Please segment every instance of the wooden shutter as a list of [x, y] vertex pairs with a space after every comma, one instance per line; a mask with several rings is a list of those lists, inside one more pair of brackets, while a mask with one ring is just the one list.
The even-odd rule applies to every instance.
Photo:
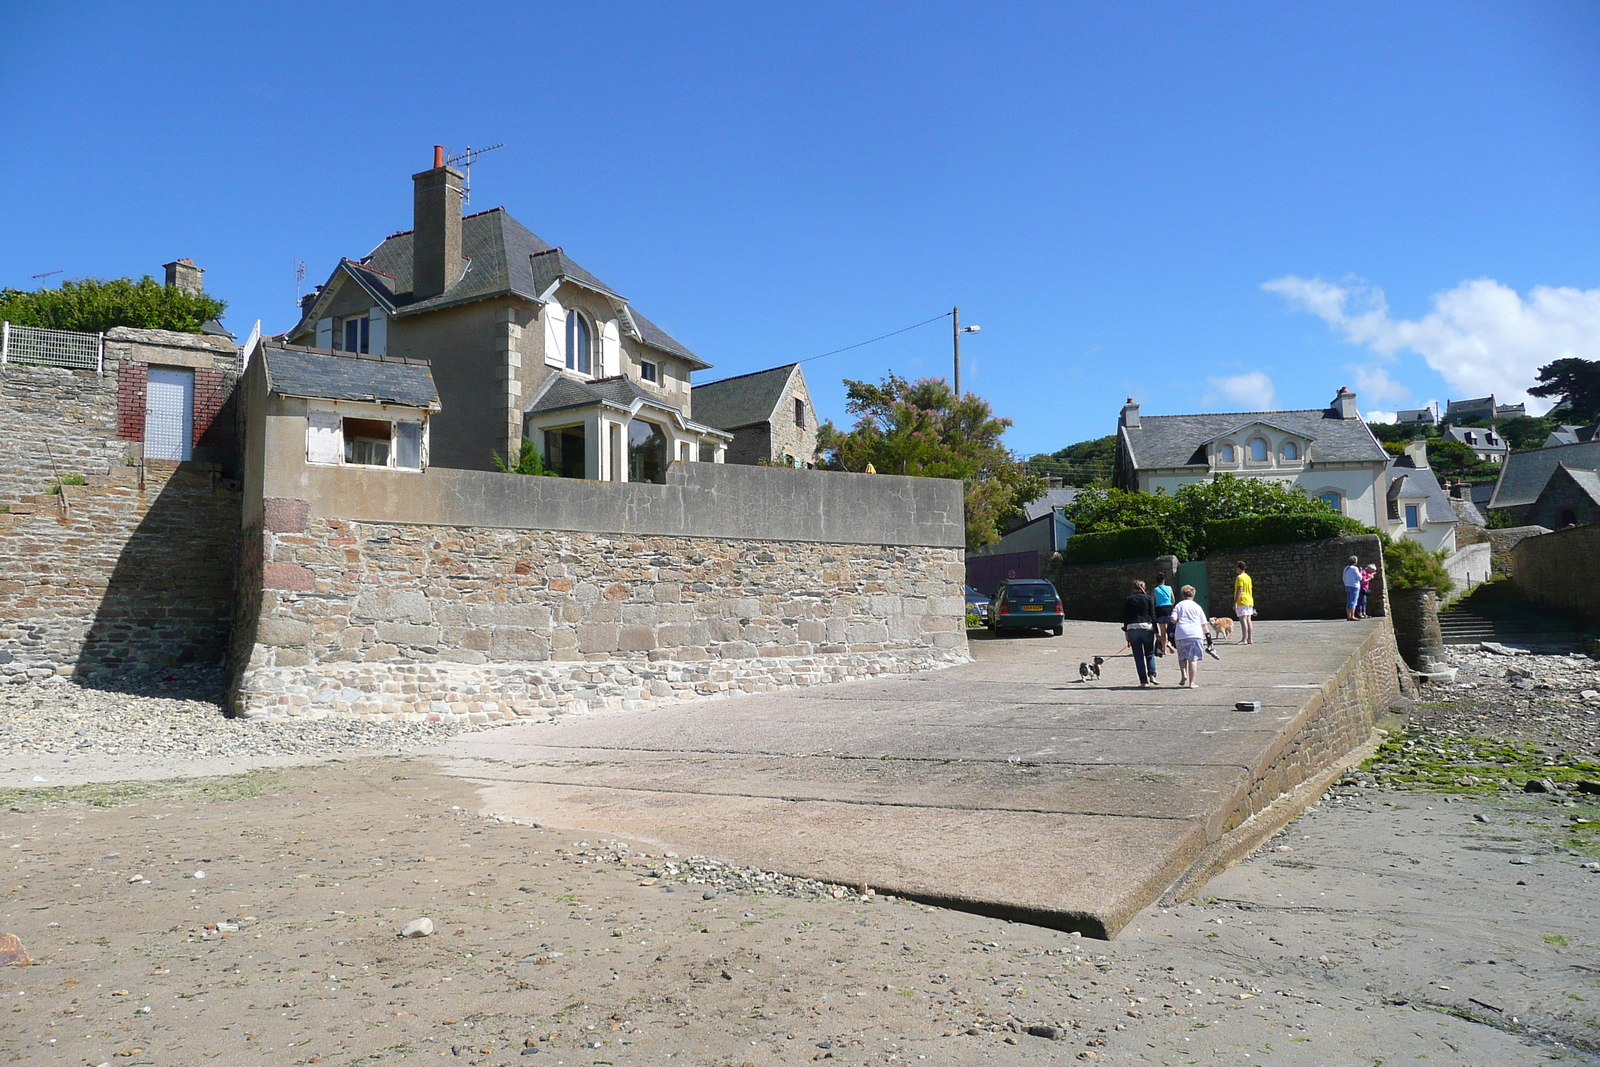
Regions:
[[375, 307], [369, 311], [369, 354], [386, 355], [387, 329], [387, 316], [382, 309]]
[[307, 463], [338, 464], [342, 458], [342, 418], [338, 414], [326, 412], [309, 412], [308, 417], [307, 446]]
[[333, 345], [333, 318], [325, 317], [318, 320], [316, 327], [316, 336], [315, 347], [322, 349], [331, 349]]

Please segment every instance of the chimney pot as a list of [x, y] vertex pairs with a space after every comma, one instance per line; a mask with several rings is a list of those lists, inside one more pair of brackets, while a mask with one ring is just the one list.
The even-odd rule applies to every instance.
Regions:
[[439, 168], [444, 166], [444, 149], [442, 145], [434, 145], [434, 155], [433, 168]]

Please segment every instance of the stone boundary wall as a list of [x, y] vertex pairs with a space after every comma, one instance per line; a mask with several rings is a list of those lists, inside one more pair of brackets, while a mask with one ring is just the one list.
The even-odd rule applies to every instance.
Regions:
[[0, 502], [16, 502], [26, 495], [44, 493], [60, 474], [106, 475], [130, 459], [128, 443], [118, 440], [118, 378], [113, 369], [103, 376], [93, 371], [7, 363], [0, 367], [0, 486]]
[[1342, 575], [1349, 556], [1356, 555], [1363, 566], [1370, 562], [1378, 563], [1378, 573], [1369, 591], [1368, 614], [1375, 616], [1384, 615], [1384, 569], [1380, 541], [1376, 535], [1360, 535], [1287, 544], [1260, 546], [1209, 555], [1206, 560], [1208, 585], [1213, 615], [1232, 615], [1232, 601], [1237, 562], [1243, 560], [1253, 580], [1255, 606], [1264, 619], [1284, 619], [1345, 618], [1345, 598]]
[[1600, 524], [1568, 528], [1536, 537], [1523, 537], [1511, 551], [1511, 574], [1518, 587], [1538, 606], [1577, 615], [1592, 624], [1600, 624]]
[[1486, 530], [1487, 540], [1491, 548], [1491, 565], [1492, 573], [1497, 576], [1514, 576], [1513, 554], [1516, 547], [1527, 539], [1549, 534], [1550, 530], [1541, 526], [1521, 526]]
[[304, 501], [272, 499], [264, 506], [254, 641], [233, 688], [234, 711], [247, 715], [349, 715], [453, 721], [464, 716], [478, 721], [769, 689], [950, 664], [966, 659], [962, 549], [673, 537], [360, 522], [316, 516]]
[[137, 471], [123, 466], [89, 478], [89, 486], [64, 486], [65, 511], [58, 495], [29, 495], [0, 517], [0, 671], [13, 676], [27, 672], [109, 676], [128, 669], [222, 660], [230, 624], [238, 540], [239, 492], [222, 479], [214, 464], [151, 462], [141, 490]]
[[1479, 584], [1490, 578], [1492, 565], [1492, 550], [1488, 541], [1460, 547], [1444, 559], [1444, 566], [1456, 587], [1443, 602], [1449, 603], [1464, 597]]
[[1310, 780], [1371, 738], [1376, 718], [1401, 697], [1401, 667], [1392, 629], [1386, 618], [1331, 679], [1301, 707], [1294, 721], [1251, 767], [1251, 782], [1220, 828], [1213, 828], [1211, 836], [1230, 830], [1266, 809], [1279, 796]]
[[1059, 555], [1053, 555], [1044, 570], [1044, 576], [1052, 581], [1061, 597], [1065, 616], [1072, 619], [1121, 623], [1123, 619], [1123, 604], [1131, 592], [1131, 581], [1141, 580], [1150, 588], [1157, 573], [1167, 573], [1170, 581], [1177, 571], [1179, 560], [1170, 555], [1091, 564], [1063, 564]]

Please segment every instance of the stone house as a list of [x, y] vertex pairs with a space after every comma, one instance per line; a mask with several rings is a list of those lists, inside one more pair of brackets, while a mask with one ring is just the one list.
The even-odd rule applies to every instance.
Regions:
[[1141, 416], [1138, 404], [1130, 397], [1119, 416], [1118, 447], [1113, 479], [1118, 488], [1171, 493], [1185, 485], [1209, 480], [1226, 473], [1243, 478], [1265, 478], [1297, 486], [1345, 515], [1376, 528], [1390, 527], [1387, 505], [1390, 458], [1357, 411], [1355, 394], [1342, 387], [1329, 408], [1249, 413]]
[[1420, 409], [1403, 409], [1396, 412], [1396, 424], [1403, 425], [1412, 425], [1433, 426], [1439, 422], [1439, 414], [1436, 403]]
[[1441, 435], [1444, 441], [1462, 444], [1472, 449], [1477, 460], [1503, 464], [1510, 447], [1493, 429], [1478, 427], [1466, 427], [1451, 425], [1443, 428]]
[[1526, 415], [1526, 404], [1498, 404], [1494, 394], [1485, 397], [1448, 401], [1441, 422], [1450, 425], [1457, 425], [1463, 422], [1472, 421], [1491, 422], [1500, 418]]
[[1600, 468], [1600, 439], [1584, 442], [1511, 453], [1502, 468], [1488, 506], [1491, 511], [1509, 515], [1515, 526], [1535, 525], [1553, 529], [1600, 522], [1600, 484], [1595, 481]]
[[669, 463], [680, 460], [720, 462], [731, 435], [692, 419], [690, 374], [711, 366], [644, 316], [625, 298], [499, 208], [462, 216], [462, 173], [447, 164], [436, 146], [434, 166], [413, 176], [413, 229], [391, 234], [361, 259], [341, 259], [326, 283], [304, 300], [302, 320], [283, 336], [286, 342], [316, 349], [428, 360], [444, 406], [431, 427], [433, 462], [454, 468], [492, 470], [495, 455], [514, 456], [526, 438], [538, 446], [548, 466], [568, 476], [608, 481], [659, 481]]
[[791, 364], [694, 386], [695, 413], [700, 421], [733, 434], [733, 440], [727, 450], [727, 462], [749, 464], [764, 462], [776, 465], [810, 467], [815, 465], [818, 424], [806, 381], [799, 364]]

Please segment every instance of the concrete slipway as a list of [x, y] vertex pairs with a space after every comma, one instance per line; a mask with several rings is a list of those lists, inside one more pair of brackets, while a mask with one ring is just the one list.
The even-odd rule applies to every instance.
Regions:
[[[1069, 623], [1064, 637], [974, 638], [971, 664], [929, 673], [525, 724], [457, 737], [445, 749], [447, 771], [480, 784], [484, 810], [501, 816], [804, 876], [1108, 937], [1166, 891], [1188, 892], [1291, 817], [1372, 733], [1372, 721], [1397, 695], [1393, 639], [1385, 620], [1262, 623], [1254, 645], [1221, 644], [1222, 662], [1205, 660], [1198, 691], [1177, 688], [1175, 657], [1160, 660], [1162, 687], [1140, 690], [1127, 655], [1108, 660], [1100, 682], [1079, 682], [1080, 661], [1121, 651], [1121, 631], [1106, 623]], [[1239, 712], [1237, 701], [1261, 701], [1260, 712]]]

